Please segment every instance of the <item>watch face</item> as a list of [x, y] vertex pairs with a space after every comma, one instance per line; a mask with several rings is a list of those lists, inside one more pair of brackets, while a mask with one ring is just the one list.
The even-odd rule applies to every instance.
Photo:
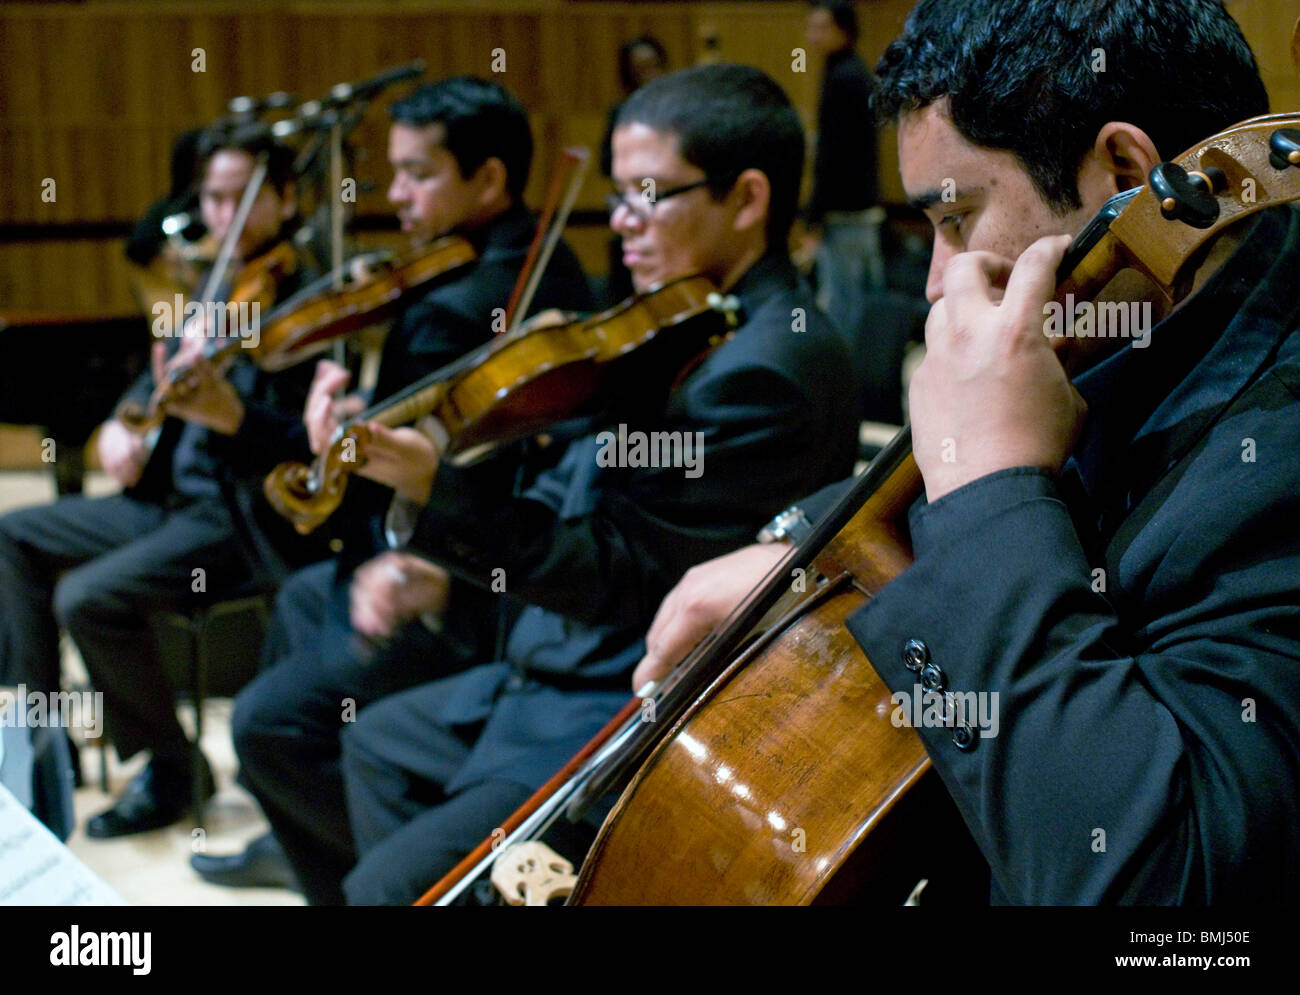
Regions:
[[781, 512], [759, 532], [758, 541], [766, 543], [784, 540], [788, 540], [794, 543], [802, 542], [813, 530], [801, 508], [791, 507]]

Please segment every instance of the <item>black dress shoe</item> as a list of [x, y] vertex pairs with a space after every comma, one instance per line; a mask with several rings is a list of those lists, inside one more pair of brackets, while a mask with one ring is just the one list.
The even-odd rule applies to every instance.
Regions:
[[[85, 827], [88, 838], [105, 839], [130, 835], [168, 826], [184, 816], [194, 802], [192, 775], [188, 768], [164, 767], [152, 759], [144, 770], [129, 782], [123, 793], [112, 807], [90, 819]], [[203, 802], [214, 793], [213, 779], [205, 759], [201, 759], [204, 775]]]
[[190, 858], [191, 867], [207, 882], [228, 887], [278, 887], [301, 891], [284, 851], [272, 833], [266, 833], [250, 842], [242, 853], [226, 856], [213, 856], [195, 853]]

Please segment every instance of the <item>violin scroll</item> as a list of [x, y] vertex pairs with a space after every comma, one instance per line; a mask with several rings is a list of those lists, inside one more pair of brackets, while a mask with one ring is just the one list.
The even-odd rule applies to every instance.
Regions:
[[291, 522], [300, 534], [308, 535], [332, 515], [342, 501], [349, 475], [365, 464], [365, 448], [372, 434], [364, 423], [355, 423], [346, 427], [325, 452], [310, 466], [292, 461], [281, 463], [265, 477], [263, 490], [268, 502], [280, 514]]
[[128, 428], [132, 432], [139, 435], [143, 435], [161, 425], [165, 417], [163, 413], [152, 405], [148, 409], [135, 401], [128, 400], [123, 402], [115, 412], [115, 418]]

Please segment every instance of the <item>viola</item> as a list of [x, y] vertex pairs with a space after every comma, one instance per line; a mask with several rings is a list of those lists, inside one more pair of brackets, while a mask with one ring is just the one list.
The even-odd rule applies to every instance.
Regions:
[[363, 465], [370, 421], [390, 427], [410, 423], [428, 414], [436, 418], [447, 441], [440, 458], [459, 466], [479, 459], [506, 443], [534, 435], [567, 418], [599, 413], [616, 400], [660, 389], [666, 391], [681, 370], [735, 327], [734, 312], [708, 279], [697, 275], [680, 278], [589, 318], [565, 318], [548, 312], [484, 345], [342, 424], [330, 445], [309, 467], [293, 461], [281, 464], [266, 477], [264, 489], [268, 501], [304, 535], [326, 520], [341, 502], [349, 476]]
[[[506, 832], [487, 839], [416, 903], [447, 904], [519, 842], [538, 838], [561, 814], [575, 820], [595, 799], [626, 785], [583, 864], [568, 904], [804, 904], [851, 899], [901, 902], [919, 877], [954, 873], [977, 888], [979, 858], [914, 729], [893, 726], [891, 695], [843, 623], [912, 562], [906, 514], [924, 489], [905, 426], [803, 543], [791, 549], [760, 586], [655, 689], [643, 689], [579, 754], [502, 825]], [[1073, 242], [1057, 274], [1057, 298], [1093, 299], [1122, 271], [1133, 268], [1153, 280], [1173, 305], [1189, 292], [1191, 263], [1221, 231], [1263, 208], [1300, 200], [1300, 114], [1280, 114], [1248, 119], [1154, 169], [1146, 186], [1114, 196]], [[806, 591], [795, 592], [789, 580], [795, 570], [805, 571]], [[652, 704], [655, 722], [641, 720]]]

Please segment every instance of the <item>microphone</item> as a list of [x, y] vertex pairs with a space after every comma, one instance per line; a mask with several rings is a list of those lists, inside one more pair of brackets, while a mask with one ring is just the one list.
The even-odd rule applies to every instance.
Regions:
[[231, 99], [227, 106], [229, 112], [238, 117], [253, 117], [265, 111], [272, 110], [278, 110], [294, 106], [296, 98], [293, 94], [283, 91], [276, 91], [263, 98], [240, 96]]
[[[356, 82], [335, 84], [325, 97], [305, 102], [298, 106], [292, 116], [272, 123], [249, 120], [239, 125], [233, 132], [234, 140], [241, 142], [254, 142], [268, 137], [280, 141], [311, 129], [325, 130], [338, 123], [340, 110], [350, 104], [368, 100], [390, 85], [422, 75], [427, 67], [422, 59], [385, 70], [370, 78]], [[278, 92], [261, 99], [238, 97], [230, 101], [229, 109], [238, 116], [251, 116], [264, 110], [292, 105], [294, 99], [290, 94]]]
[[416, 60], [410, 63], [385, 70], [368, 79], [353, 83], [340, 83], [331, 88], [328, 97], [324, 98], [331, 106], [339, 106], [357, 100], [368, 99], [392, 84], [420, 76], [424, 73], [427, 64], [422, 60]]

